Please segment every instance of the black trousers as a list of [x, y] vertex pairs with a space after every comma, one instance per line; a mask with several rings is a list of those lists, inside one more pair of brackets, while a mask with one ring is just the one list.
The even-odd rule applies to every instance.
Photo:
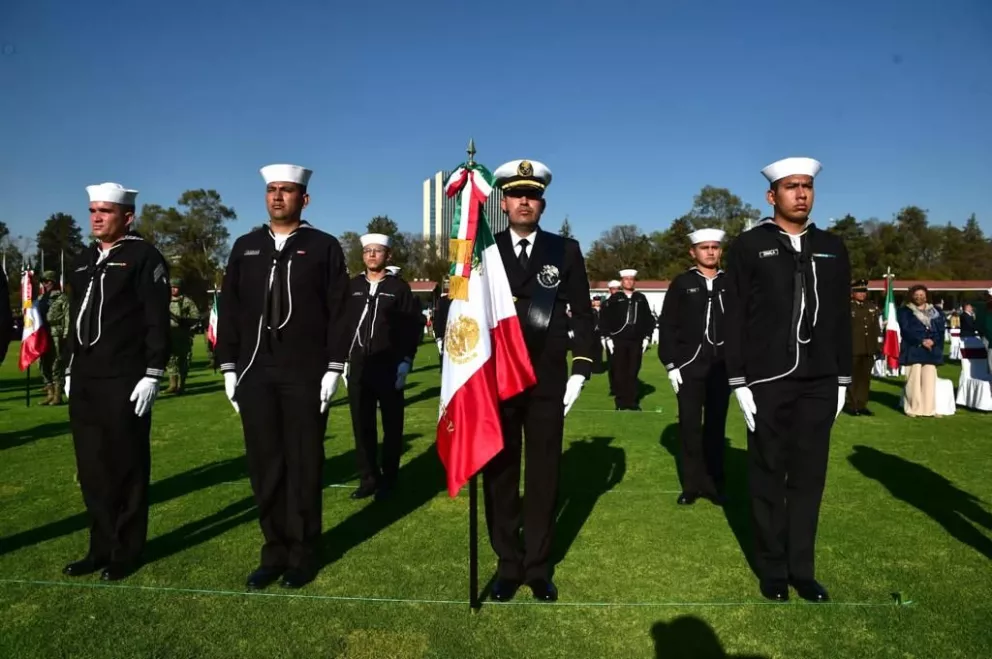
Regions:
[[783, 379], [751, 386], [757, 410], [755, 418], [756, 430], [748, 433], [748, 468], [757, 575], [761, 580], [815, 579], [814, 558], [815, 540], [820, 507], [826, 476], [830, 434], [836, 413], [838, 386], [836, 377], [809, 379]]
[[[486, 518], [491, 544], [498, 557], [498, 574], [502, 578], [520, 581], [549, 578], [551, 570], [550, 560], [553, 536], [564, 423], [563, 395], [549, 397], [534, 397], [528, 391], [501, 405], [501, 418], [504, 448], [482, 469]], [[525, 500], [521, 499], [519, 491], [522, 449], [526, 461]], [[521, 520], [523, 529], [523, 544], [520, 538]]]
[[681, 450], [682, 491], [712, 497], [724, 492], [724, 471], [725, 431], [730, 392], [725, 364], [719, 362], [711, 365], [702, 377], [684, 377], [677, 396]]
[[[380, 483], [390, 486], [395, 483], [399, 469], [404, 421], [404, 392], [395, 388], [397, 364], [373, 365], [363, 365], [359, 362], [352, 362], [348, 393], [355, 442], [358, 472], [363, 486], [371, 486]], [[377, 458], [378, 439], [377, 422], [377, 406], [381, 409], [383, 432], [381, 471]]]
[[138, 562], [146, 542], [148, 522], [148, 493], [150, 474], [150, 442], [151, 412], [140, 418], [134, 414], [135, 404], [129, 398], [141, 375], [135, 377], [105, 378], [72, 377], [69, 414], [79, 481], [90, 522], [89, 557], [102, 561]]
[[264, 538], [260, 564], [271, 567], [282, 566], [308, 569], [316, 566], [322, 518], [322, 475], [327, 414], [320, 414], [320, 375], [303, 377], [297, 374], [290, 375], [270, 367], [256, 365], [240, 383], [237, 393], [244, 433], [249, 475]]
[[614, 341], [614, 352], [611, 366], [612, 386], [615, 396], [615, 402], [618, 409], [632, 409], [638, 406], [638, 374], [641, 366], [643, 353], [641, 342]]
[[847, 406], [853, 411], [866, 409], [869, 397], [872, 370], [874, 363], [874, 355], [855, 355], [853, 359], [852, 376], [852, 383], [847, 392]]

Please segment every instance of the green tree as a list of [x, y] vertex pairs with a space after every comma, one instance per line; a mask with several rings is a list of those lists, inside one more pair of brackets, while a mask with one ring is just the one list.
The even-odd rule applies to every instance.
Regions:
[[563, 221], [559, 230], [559, 235], [565, 238], [570, 238], [574, 239], [574, 235], [572, 232], [569, 220], [567, 214]]
[[375, 216], [367, 223], [367, 233], [380, 233], [392, 237], [399, 233], [398, 227], [395, 221], [386, 216]]
[[828, 231], [840, 237], [844, 242], [848, 250], [851, 266], [852, 279], [872, 277], [870, 256], [871, 242], [863, 227], [854, 216], [848, 214], [830, 226]]
[[688, 216], [684, 216], [677, 219], [664, 231], [657, 231], [651, 234], [652, 252], [652, 263], [649, 274], [650, 278], [656, 278], [670, 280], [691, 266], [692, 260], [689, 254], [689, 249], [691, 245], [689, 238], [692, 228]]
[[364, 271], [364, 264], [362, 256], [362, 247], [359, 234], [353, 231], [345, 231], [338, 238], [344, 253], [349, 275], [354, 276]]
[[64, 213], [55, 213], [48, 218], [43, 227], [37, 234], [37, 247], [39, 255], [39, 263], [43, 262], [46, 268], [58, 272], [61, 266], [61, 258], [63, 253], [67, 264], [71, 264], [72, 260], [85, 248], [80, 228], [72, 216]]
[[746, 229], [760, 217], [760, 211], [745, 203], [738, 196], [731, 193], [729, 189], [706, 185], [694, 198], [693, 206], [687, 217], [693, 229], [712, 228], [721, 229], [726, 232], [728, 240], [732, 240]]
[[606, 231], [592, 245], [585, 258], [590, 279], [598, 280], [617, 278], [619, 269], [631, 268], [638, 269], [640, 278], [651, 277], [648, 271], [652, 258], [651, 240], [635, 225], [617, 225]]

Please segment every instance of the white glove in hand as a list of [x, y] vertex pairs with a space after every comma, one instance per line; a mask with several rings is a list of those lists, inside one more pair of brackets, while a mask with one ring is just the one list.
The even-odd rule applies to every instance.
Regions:
[[443, 352], [443, 339], [437, 339], [436, 342], [437, 347], [439, 355], [444, 353]]
[[650, 339], [646, 338], [642, 340], [642, 354], [645, 352], [650, 344]]
[[338, 387], [341, 378], [341, 374], [336, 372], [326, 372], [322, 378], [320, 392], [320, 402], [321, 400], [320, 413], [322, 414], [326, 412], [329, 406], [331, 400]]
[[238, 379], [236, 373], [232, 372], [227, 372], [223, 374], [224, 378], [225, 392], [230, 402], [237, 413], [240, 413], [239, 406], [235, 399], [236, 388]]
[[838, 395], [837, 408], [835, 416], [835, 420], [838, 417], [845, 404], [846, 394], [846, 387], [842, 386], [839, 386], [838, 391]]
[[345, 364], [344, 370], [342, 376], [342, 380], [346, 388], [349, 386], [350, 366], [350, 361]]
[[741, 387], [734, 390], [735, 395], [745, 419], [748, 428], [751, 432], [755, 430], [755, 417], [757, 413], [756, 404], [755, 405], [753, 394], [749, 388], [745, 387]]
[[64, 388], [64, 392], [67, 397], [70, 395], [70, 380], [71, 376], [65, 376]]
[[668, 372], [668, 377], [673, 388], [675, 393], [678, 394], [680, 386], [682, 383], [682, 379], [679, 368], [675, 368]]
[[145, 377], [138, 382], [131, 395], [129, 400], [135, 403], [135, 414], [140, 417], [146, 415], [150, 410], [152, 405], [158, 394], [159, 386], [157, 378]]
[[614, 348], [614, 344], [612, 339], [608, 338], [604, 341], [606, 341], [606, 349], [612, 354]]
[[565, 394], [563, 399], [564, 407], [564, 415], [567, 415], [572, 406], [578, 398], [584, 385], [586, 378], [581, 375], [572, 375], [567, 382]]
[[402, 390], [405, 385], [405, 381], [411, 369], [411, 364], [407, 361], [403, 361], [398, 365], [397, 369], [395, 386], [396, 390]]

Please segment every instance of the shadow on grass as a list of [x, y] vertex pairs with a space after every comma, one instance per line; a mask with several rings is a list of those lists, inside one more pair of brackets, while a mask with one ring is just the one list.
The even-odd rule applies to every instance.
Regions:
[[898, 412], [902, 413], [901, 400], [901, 394], [894, 393], [887, 391], [881, 391], [871, 390], [869, 393], [869, 401], [891, 409]]
[[192, 382], [187, 381], [183, 394], [176, 396], [169, 396], [179, 398], [219, 392], [224, 390], [224, 380], [218, 376], [217, 379], [200, 380]]
[[31, 428], [16, 430], [0, 434], [0, 450], [18, 447], [37, 441], [69, 434], [70, 430], [69, 420], [39, 424]]
[[655, 392], [657, 388], [652, 385], [639, 380], [638, 379], [637, 392], [637, 403], [639, 404], [642, 399]]
[[956, 487], [946, 478], [918, 463], [864, 445], [855, 445], [848, 461], [862, 474], [879, 482], [896, 498], [912, 505], [928, 515], [957, 540], [970, 546], [988, 559], [992, 559], [992, 540], [974, 525], [982, 527], [987, 531], [992, 531], [992, 514], [982, 506], [982, 501], [977, 497]]
[[439, 399], [441, 388], [438, 386], [434, 386], [425, 389], [413, 396], [405, 399], [405, 406], [410, 406], [420, 402], [435, 399]]
[[651, 635], [654, 641], [656, 659], [769, 659], [764, 655], [749, 655], [727, 654], [713, 629], [702, 619], [692, 616], [683, 616], [668, 622], [657, 621], [651, 628]]
[[[727, 522], [737, 541], [744, 557], [753, 573], [755, 568], [753, 550], [754, 546], [750, 523], [750, 506], [747, 482], [747, 450], [735, 448], [725, 439], [726, 443], [724, 455], [725, 493], [727, 500], [723, 508]], [[672, 456], [676, 463], [680, 481], [682, 480], [682, 467], [680, 463], [681, 448], [677, 423], [672, 423], [665, 428], [661, 434], [660, 443]]]

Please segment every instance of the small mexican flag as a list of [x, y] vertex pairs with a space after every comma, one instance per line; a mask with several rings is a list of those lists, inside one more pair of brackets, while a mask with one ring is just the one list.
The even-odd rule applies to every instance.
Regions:
[[33, 300], [33, 271], [25, 270], [22, 275], [21, 286], [21, 292], [23, 312], [23, 328], [19, 361], [19, 369], [23, 371], [32, 363], [48, 350], [51, 342], [48, 330]]
[[208, 320], [208, 324], [206, 332], [206, 337], [211, 346], [215, 349], [217, 341], [218, 306], [218, 300], [216, 292], [214, 291], [212, 305]]
[[450, 247], [452, 265], [449, 295], [451, 301], [445, 334], [439, 416], [437, 428], [437, 449], [446, 470], [449, 496], [456, 496], [461, 487], [503, 448], [499, 403], [534, 385], [536, 381], [503, 263], [486, 218], [483, 206], [492, 189], [493, 175], [484, 167], [470, 161], [459, 166], [450, 177], [445, 187], [447, 197], [457, 196]]
[[887, 288], [884, 315], [885, 332], [882, 351], [886, 359], [889, 370], [894, 371], [899, 370], [899, 364], [901, 333], [897, 319], [893, 291], [894, 276], [887, 274]]

